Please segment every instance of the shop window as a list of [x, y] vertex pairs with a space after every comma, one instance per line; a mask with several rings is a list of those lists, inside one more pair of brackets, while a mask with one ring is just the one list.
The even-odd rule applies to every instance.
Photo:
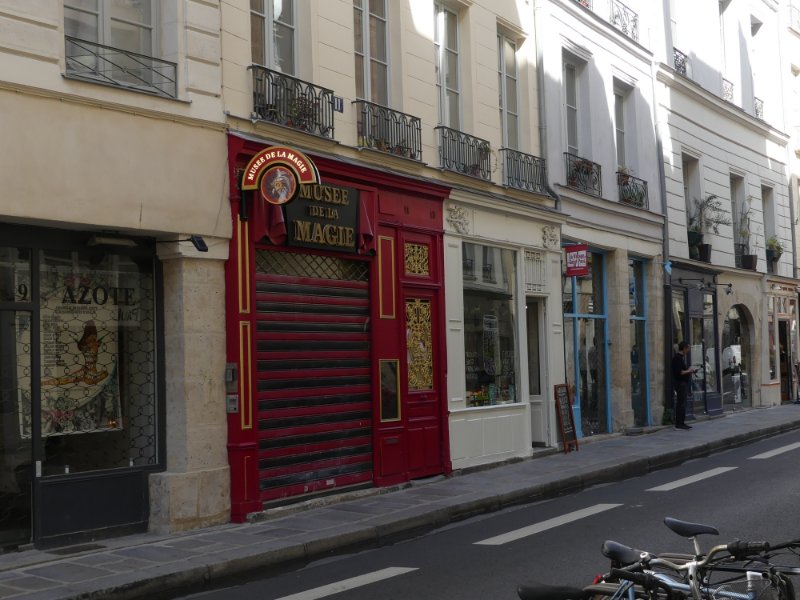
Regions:
[[467, 407], [505, 404], [519, 402], [517, 391], [517, 356], [515, 304], [515, 253], [510, 250], [465, 243], [464, 257], [476, 256], [483, 257], [483, 276], [472, 279], [465, 278], [463, 286], [464, 300], [464, 328]]
[[[152, 261], [108, 254], [92, 255], [47, 250], [40, 253], [39, 312], [41, 337], [40, 348], [41, 375], [40, 430], [44, 451], [43, 475], [70, 473], [122, 467], [156, 464], [156, 392], [155, 292]], [[20, 413], [20, 428], [23, 438], [34, 434], [31, 411]]]
[[645, 281], [644, 277], [645, 265], [643, 261], [637, 260], [629, 260], [629, 268], [630, 348], [631, 392], [631, 402], [634, 413], [634, 421], [637, 426], [644, 426], [649, 424], [649, 412], [647, 370], [646, 359], [647, 353], [646, 320]]

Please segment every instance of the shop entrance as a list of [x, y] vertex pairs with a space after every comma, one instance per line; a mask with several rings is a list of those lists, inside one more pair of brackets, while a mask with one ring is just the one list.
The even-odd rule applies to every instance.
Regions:
[[2, 432], [0, 439], [0, 517], [0, 547], [13, 546], [29, 542], [31, 538], [31, 471], [32, 459], [31, 438], [20, 436], [20, 414], [31, 410], [31, 372], [30, 357], [32, 316], [28, 311], [0, 310], [0, 425]]
[[272, 250], [257, 250], [256, 255], [256, 388], [258, 419], [258, 449], [260, 496], [262, 502], [372, 481], [372, 409], [370, 368], [369, 263], [340, 257]]

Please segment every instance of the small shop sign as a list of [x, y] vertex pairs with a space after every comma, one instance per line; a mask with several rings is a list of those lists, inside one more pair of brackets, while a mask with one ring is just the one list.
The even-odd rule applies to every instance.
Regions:
[[584, 244], [573, 244], [565, 246], [566, 260], [566, 270], [565, 275], [568, 277], [581, 277], [589, 275], [588, 256], [588, 245]]

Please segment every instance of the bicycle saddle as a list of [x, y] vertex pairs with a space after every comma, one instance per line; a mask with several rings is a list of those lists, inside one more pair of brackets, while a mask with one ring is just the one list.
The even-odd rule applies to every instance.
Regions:
[[612, 566], [619, 567], [629, 565], [638, 562], [641, 558], [642, 554], [647, 554], [646, 552], [627, 546], [611, 540], [605, 540], [601, 549], [603, 555], [612, 560]]
[[708, 534], [719, 535], [719, 531], [715, 527], [708, 525], [684, 521], [670, 517], [666, 517], [664, 520], [665, 525], [680, 536], [688, 538], [692, 538], [701, 534]]
[[518, 595], [521, 600], [582, 600], [586, 595], [583, 589], [575, 587], [565, 586], [554, 586], [538, 583], [518, 585], [517, 591]]

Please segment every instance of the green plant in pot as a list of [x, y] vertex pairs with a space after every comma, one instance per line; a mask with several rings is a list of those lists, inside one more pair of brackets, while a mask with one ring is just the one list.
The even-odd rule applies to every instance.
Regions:
[[708, 262], [710, 258], [711, 245], [704, 242], [704, 233], [710, 233], [719, 234], [719, 225], [731, 225], [731, 221], [723, 207], [722, 201], [715, 194], [711, 194], [702, 200], [694, 199], [692, 208], [689, 212], [687, 228], [690, 257]]
[[751, 270], [756, 270], [758, 257], [751, 249], [751, 232], [750, 209], [749, 204], [743, 204], [736, 224], [737, 228], [736, 251], [739, 262], [737, 266]]
[[772, 235], [767, 238], [765, 243], [766, 249], [767, 260], [771, 262], [777, 261], [779, 259], [783, 252], [782, 244], [776, 235]]

